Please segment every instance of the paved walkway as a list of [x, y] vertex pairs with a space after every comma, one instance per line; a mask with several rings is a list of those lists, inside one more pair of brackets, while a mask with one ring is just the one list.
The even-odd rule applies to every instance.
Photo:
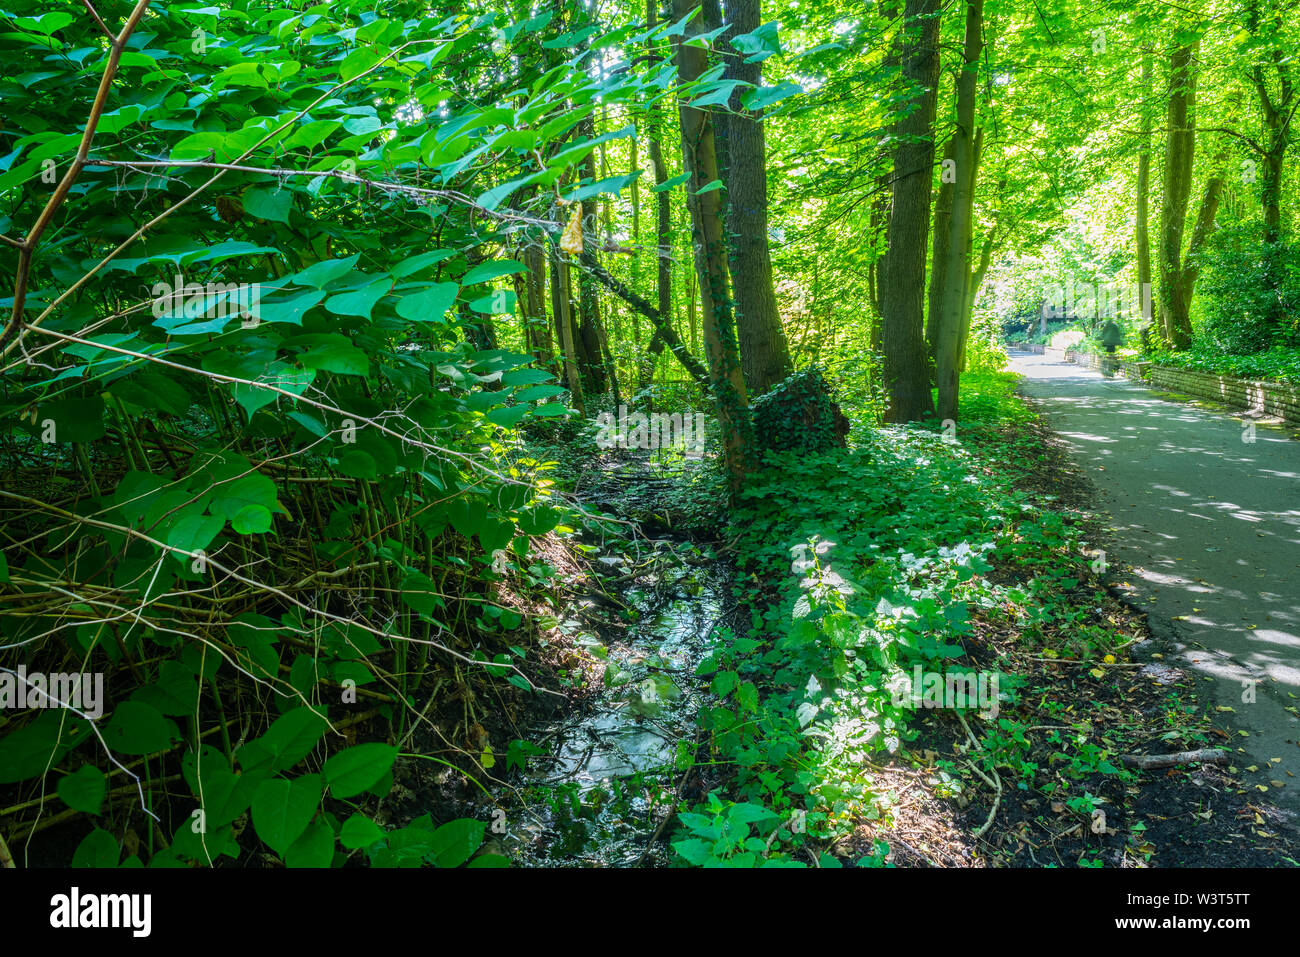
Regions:
[[[1249, 785], [1265, 785], [1279, 803], [1300, 809], [1300, 546], [1300, 443], [1278, 429], [1257, 425], [1252, 443], [1241, 419], [1166, 400], [1138, 384], [1032, 354], [1012, 353], [1012, 369], [1023, 376], [1022, 392], [1041, 401], [1050, 426], [1068, 443], [1073, 457], [1100, 491], [1099, 507], [1110, 517], [1117, 557], [1131, 567], [1132, 603], [1148, 613], [1154, 634], [1171, 642], [1166, 662], [1213, 681], [1215, 701], [1235, 738], [1232, 746], [1247, 750], [1232, 763], [1259, 770], [1242, 776]], [[1270, 781], [1284, 782], [1280, 792]]]

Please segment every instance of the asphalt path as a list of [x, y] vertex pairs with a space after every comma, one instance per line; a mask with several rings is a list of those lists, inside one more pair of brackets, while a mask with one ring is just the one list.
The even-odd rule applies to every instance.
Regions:
[[1114, 532], [1113, 556], [1132, 568], [1124, 574], [1130, 601], [1147, 614], [1154, 634], [1170, 646], [1163, 663], [1184, 669], [1202, 680], [1234, 740], [1222, 745], [1245, 750], [1234, 759], [1248, 785], [1267, 788], [1276, 802], [1300, 810], [1300, 444], [1285, 429], [1254, 422], [1242, 413], [1217, 412], [1164, 397], [1137, 383], [1038, 355], [1012, 353], [1012, 370], [1022, 375], [1021, 391], [1041, 403], [1049, 426], [1066, 442], [1073, 458], [1099, 490], [1099, 506]]

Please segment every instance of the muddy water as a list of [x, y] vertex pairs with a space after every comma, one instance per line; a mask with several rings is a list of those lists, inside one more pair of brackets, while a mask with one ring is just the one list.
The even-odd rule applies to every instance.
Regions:
[[[628, 628], [607, 627], [582, 633], [578, 620], [565, 621], [566, 628], [579, 633], [577, 642], [604, 665], [604, 680], [582, 710], [536, 730], [529, 738], [544, 752], [530, 757], [527, 770], [518, 781], [513, 813], [506, 801], [507, 833], [500, 837], [501, 849], [518, 866], [647, 866], [663, 862], [664, 848], [651, 840], [667, 812], [686, 765], [684, 759], [696, 751], [698, 710], [707, 700], [708, 680], [696, 677], [695, 668], [719, 639], [722, 626], [724, 569], [708, 565], [698, 553], [693, 561], [678, 558], [688, 550], [681, 543], [654, 542], [658, 562], [609, 593], [638, 613]], [[634, 574], [632, 567], [619, 555], [604, 559], [615, 577]]]

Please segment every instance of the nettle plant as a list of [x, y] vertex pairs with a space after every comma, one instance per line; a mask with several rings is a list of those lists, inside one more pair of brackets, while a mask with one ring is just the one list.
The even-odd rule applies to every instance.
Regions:
[[[661, 41], [681, 24], [601, 33], [581, 9], [535, 14], [521, 7], [467, 17], [455, 3], [268, 4], [239, 0], [216, 7], [142, 1], [103, 18], [74, 2], [0, 11], [0, 272], [17, 280], [0, 305], [0, 457], [6, 469], [0, 666], [39, 662], [107, 673], [110, 705], [103, 727], [65, 709], [0, 718], [0, 830], [12, 843], [83, 814], [97, 824], [76, 855], [80, 863], [206, 864], [263, 849], [286, 864], [331, 865], [363, 850], [375, 864], [461, 864], [483, 836], [474, 821], [383, 831], [367, 813], [392, 785], [392, 766], [444, 699], [419, 693], [424, 682], [455, 696], [448, 724], [465, 760], [491, 766], [492, 745], [473, 686], [532, 686], [521, 670], [531, 640], [501, 590], [513, 578], [541, 588], [548, 575], [529, 555], [532, 539], [560, 529], [565, 514], [538, 464], [519, 456], [516, 425], [569, 414], [553, 376], [516, 331], [498, 336], [492, 320], [517, 311], [514, 283], [531, 248], [551, 249], [572, 203], [626, 186], [632, 177], [581, 181], [575, 168], [600, 142], [579, 132], [600, 106], [675, 94], [668, 64], [620, 61], [618, 50]], [[368, 721], [388, 739], [336, 749]]]

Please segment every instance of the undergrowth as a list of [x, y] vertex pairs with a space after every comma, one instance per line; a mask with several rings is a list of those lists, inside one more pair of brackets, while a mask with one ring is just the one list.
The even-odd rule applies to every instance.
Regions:
[[[957, 436], [916, 428], [861, 429], [849, 449], [812, 455], [771, 454], [743, 490], [732, 523], [737, 570], [736, 598], [750, 611], [748, 627], [727, 636], [720, 649], [700, 666], [718, 700], [700, 716], [709, 736], [706, 760], [726, 769], [720, 787], [680, 819], [674, 850], [684, 863], [715, 866], [840, 866], [828, 844], [883, 812], [875, 771], [919, 732], [918, 704], [935, 704], [912, 683], [917, 666], [928, 683], [973, 688], [982, 674], [994, 695], [956, 702], [980, 775], [990, 782], [1000, 769], [1021, 787], [1057, 787], [1052, 774], [1025, 760], [1024, 729], [1016, 714], [1022, 680], [1008, 651], [976, 637], [973, 620], [998, 621], [1020, 633], [1022, 650], [1063, 659], [1100, 659], [1118, 649], [1127, 636], [1092, 619], [1069, 594], [1089, 572], [1079, 525], [1039, 505], [1016, 484], [1021, 444], [1006, 423], [1023, 423], [1034, 416], [1013, 394], [1014, 374], [971, 375], [963, 384], [962, 422]], [[1125, 778], [1105, 748], [1060, 740], [1066, 771], [1079, 780], [1096, 773]], [[889, 848], [882, 843], [855, 861], [861, 866], [880, 866]]]

